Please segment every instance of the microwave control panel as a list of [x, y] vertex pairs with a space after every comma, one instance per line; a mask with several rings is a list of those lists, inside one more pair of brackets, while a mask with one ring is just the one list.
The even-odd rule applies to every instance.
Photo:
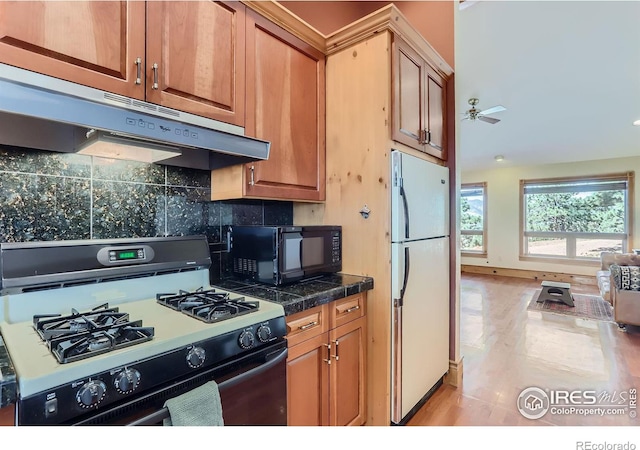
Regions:
[[340, 234], [336, 233], [332, 235], [332, 263], [337, 263], [341, 261], [341, 241]]

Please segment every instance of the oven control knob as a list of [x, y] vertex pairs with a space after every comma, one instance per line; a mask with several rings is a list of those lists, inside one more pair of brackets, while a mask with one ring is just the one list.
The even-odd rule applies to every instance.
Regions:
[[238, 340], [240, 347], [244, 349], [248, 349], [252, 347], [254, 343], [254, 338], [253, 334], [249, 331], [243, 331], [240, 335]]
[[105, 397], [106, 391], [106, 387], [105, 383], [99, 380], [92, 380], [84, 384], [76, 394], [76, 400], [80, 406], [87, 408], [97, 405]]
[[114, 380], [114, 386], [118, 392], [122, 394], [126, 394], [131, 392], [137, 388], [140, 382], [141, 375], [139, 371], [135, 369], [125, 369], [116, 376]]
[[266, 325], [261, 325], [258, 329], [256, 333], [259, 340], [259, 341], [264, 343], [269, 341], [272, 337], [272, 333], [270, 327]]
[[206, 354], [204, 349], [200, 347], [192, 347], [188, 352], [186, 358], [187, 363], [189, 367], [194, 368], [198, 368], [204, 364], [206, 358]]

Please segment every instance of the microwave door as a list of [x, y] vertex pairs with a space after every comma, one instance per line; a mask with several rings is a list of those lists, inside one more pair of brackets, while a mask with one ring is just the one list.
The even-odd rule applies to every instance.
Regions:
[[304, 273], [302, 266], [302, 244], [303, 238], [301, 233], [297, 232], [288, 232], [282, 233], [281, 246], [281, 256], [280, 261], [281, 265], [280, 270], [280, 278], [279, 283], [290, 281], [294, 281], [303, 277]]

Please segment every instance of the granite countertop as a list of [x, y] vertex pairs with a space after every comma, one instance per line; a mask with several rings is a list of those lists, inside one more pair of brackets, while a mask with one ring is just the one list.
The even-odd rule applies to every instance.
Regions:
[[323, 275], [284, 286], [272, 286], [249, 281], [244, 281], [237, 279], [224, 279], [213, 284], [221, 289], [281, 304], [284, 308], [285, 315], [289, 315], [369, 290], [373, 289], [374, 285], [373, 278], [340, 273]]
[[17, 396], [17, 386], [15, 372], [2, 338], [0, 335], [0, 408], [15, 403]]

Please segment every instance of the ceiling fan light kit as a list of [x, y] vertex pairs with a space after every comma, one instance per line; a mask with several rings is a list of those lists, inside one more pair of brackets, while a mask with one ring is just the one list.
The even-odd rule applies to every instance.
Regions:
[[485, 116], [492, 114], [499, 112], [505, 111], [507, 109], [501, 105], [497, 105], [487, 109], [483, 110], [479, 110], [475, 107], [480, 101], [476, 98], [471, 98], [467, 101], [471, 107], [469, 110], [464, 113], [465, 115], [462, 120], [466, 120], [475, 121], [477, 120], [492, 124], [498, 123], [500, 119]]

